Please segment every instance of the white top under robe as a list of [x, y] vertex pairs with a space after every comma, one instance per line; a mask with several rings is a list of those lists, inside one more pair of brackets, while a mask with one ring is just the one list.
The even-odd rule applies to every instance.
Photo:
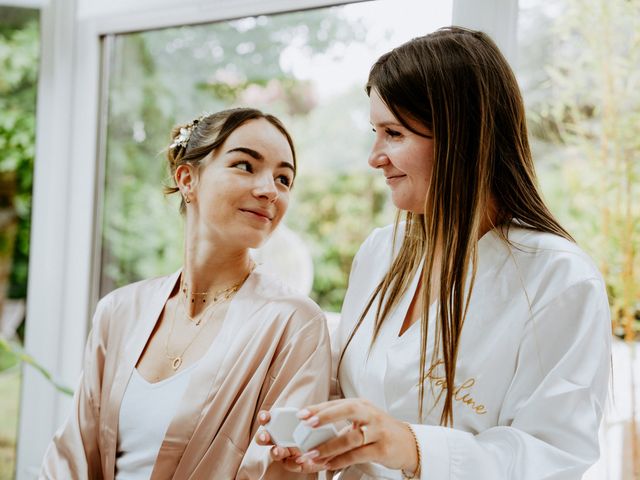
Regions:
[[116, 480], [148, 480], [151, 475], [159, 450], [170, 422], [174, 416], [179, 403], [189, 382], [192, 370], [198, 362], [162, 381], [151, 383], [142, 377], [136, 368], [126, 388], [120, 410], [119, 418], [116, 460]]

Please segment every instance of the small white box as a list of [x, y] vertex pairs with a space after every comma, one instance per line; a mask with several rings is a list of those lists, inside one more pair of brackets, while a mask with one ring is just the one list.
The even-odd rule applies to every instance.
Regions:
[[271, 420], [264, 427], [269, 434], [273, 443], [280, 447], [286, 448], [293, 447], [298, 447], [293, 436], [294, 431], [300, 422], [297, 416], [298, 409], [294, 407], [279, 407], [271, 410]]
[[293, 432], [293, 439], [302, 452], [306, 452], [327, 441], [338, 436], [338, 432], [333, 424], [324, 425], [315, 428], [308, 426], [304, 423], [300, 422]]

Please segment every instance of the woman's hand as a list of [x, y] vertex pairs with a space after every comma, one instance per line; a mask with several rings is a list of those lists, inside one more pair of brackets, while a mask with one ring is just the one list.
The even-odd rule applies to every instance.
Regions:
[[301, 457], [308, 460], [305, 464], [323, 465], [326, 470], [337, 470], [355, 464], [374, 462], [392, 469], [414, 472], [418, 466], [418, 455], [414, 437], [409, 427], [404, 423], [394, 418], [365, 399], [356, 398], [331, 401], [307, 407], [299, 412], [299, 417], [307, 422], [309, 426], [315, 427], [345, 420], [352, 422], [352, 427], [341, 435], [318, 446]]
[[[298, 449], [292, 448], [285, 448], [274, 445], [267, 431], [263, 429], [259, 429], [256, 438], [256, 443], [265, 446], [271, 446], [270, 453], [271, 459], [275, 462], [280, 462], [285, 470], [292, 472], [303, 473], [316, 473], [326, 469], [323, 463], [309, 462]], [[261, 426], [266, 425], [271, 419], [269, 411], [261, 410], [258, 415], [258, 421]]]

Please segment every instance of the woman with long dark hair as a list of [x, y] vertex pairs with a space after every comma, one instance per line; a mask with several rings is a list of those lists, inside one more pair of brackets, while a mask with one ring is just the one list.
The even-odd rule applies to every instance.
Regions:
[[[372, 67], [366, 89], [370, 99], [370, 120], [376, 134], [368, 164], [385, 176], [399, 214], [395, 225], [373, 231], [355, 257], [334, 347], [337, 390], [344, 399], [307, 406], [299, 415], [311, 427], [348, 419], [352, 424], [340, 436], [304, 454], [273, 446], [270, 454], [292, 471], [342, 470], [341, 479], [397, 478], [493, 480], [508, 479], [577, 479], [599, 457], [598, 431], [607, 391], [610, 351], [609, 307], [604, 282], [595, 266], [548, 210], [539, 192], [529, 145], [522, 98], [513, 72], [495, 44], [482, 32], [452, 27], [412, 40], [382, 56]], [[261, 444], [270, 444], [268, 434], [258, 437]], [[261, 412], [262, 422], [269, 420], [268, 412]]]

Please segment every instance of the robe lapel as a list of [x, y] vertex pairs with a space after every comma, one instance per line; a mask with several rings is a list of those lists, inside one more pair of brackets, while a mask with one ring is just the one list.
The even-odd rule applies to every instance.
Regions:
[[257, 297], [253, 294], [258, 288], [261, 276], [259, 272], [253, 272], [230, 303], [222, 328], [207, 352], [194, 369], [186, 391], [174, 417], [171, 422], [159, 451], [151, 477], [152, 480], [179, 478], [188, 478], [191, 471], [198, 463], [198, 454], [192, 451], [207, 446], [199, 444], [214, 438], [225, 417], [224, 412], [217, 412], [214, 419], [208, 418], [205, 426], [206, 436], [200, 442], [196, 441], [200, 427], [213, 400], [237, 357], [236, 352], [243, 347], [256, 332], [260, 321], [254, 313], [264, 305], [264, 301], [256, 301]]
[[133, 331], [122, 352], [120, 358], [116, 360], [119, 364], [111, 388], [108, 401], [109, 408], [104, 409], [103, 432], [102, 432], [104, 448], [103, 454], [106, 458], [106, 464], [110, 467], [105, 470], [105, 480], [113, 480], [115, 469], [115, 457], [116, 453], [119, 415], [120, 408], [126, 387], [142, 352], [179, 277], [181, 269], [165, 279], [148, 303], [142, 306], [140, 319]]

